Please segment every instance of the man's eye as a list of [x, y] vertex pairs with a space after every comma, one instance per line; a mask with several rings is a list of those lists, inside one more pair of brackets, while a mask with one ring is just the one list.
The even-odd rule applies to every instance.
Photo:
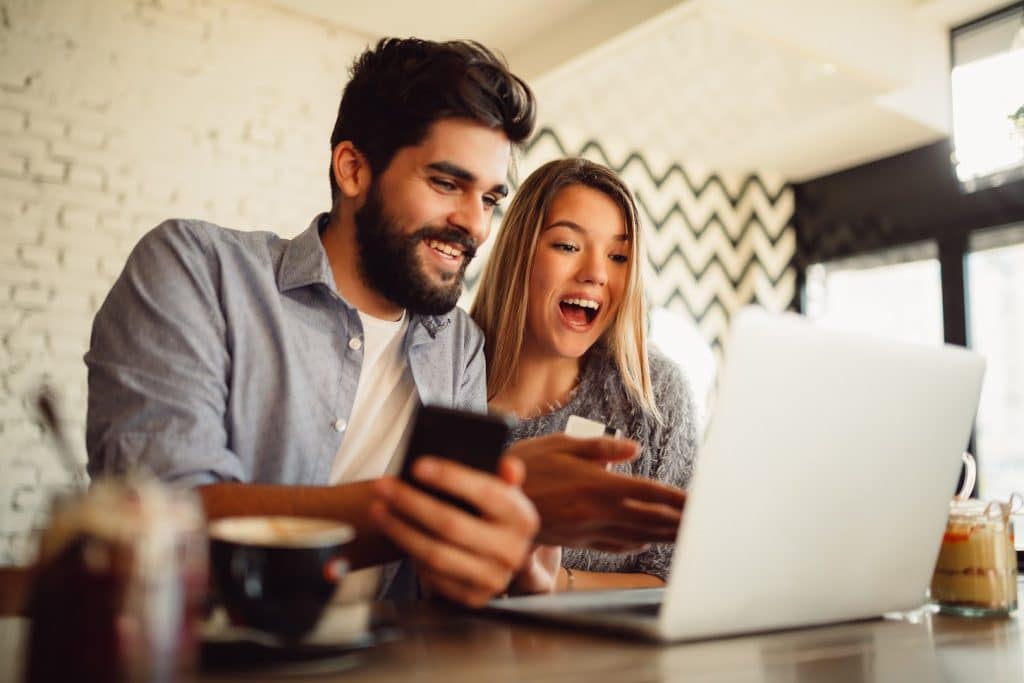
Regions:
[[488, 208], [493, 209], [497, 208], [500, 204], [500, 197], [497, 197], [489, 195], [484, 195], [483, 200], [484, 205]]
[[450, 180], [443, 178], [435, 177], [431, 179], [431, 183], [436, 187], [445, 191], [455, 191], [458, 187], [456, 183]]

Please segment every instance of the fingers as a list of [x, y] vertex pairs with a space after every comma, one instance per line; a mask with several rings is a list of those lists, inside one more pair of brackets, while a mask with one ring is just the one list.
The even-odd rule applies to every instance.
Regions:
[[[504, 563], [488, 557], [468, 552], [456, 545], [443, 542], [413, 525], [392, 512], [386, 504], [378, 501], [371, 505], [370, 514], [375, 524], [398, 546], [434, 577], [449, 577], [449, 582], [432, 582], [433, 587], [452, 599], [467, 604], [477, 605], [483, 595], [489, 597], [503, 591], [514, 571]], [[476, 596], [475, 600], [467, 599], [470, 595]], [[463, 587], [455, 591], [456, 585]]]
[[606, 523], [606, 524], [544, 529], [539, 535], [540, 542], [555, 544], [559, 543], [568, 546], [615, 552], [626, 552], [635, 551], [653, 543], [674, 543], [678, 533], [678, 526], [652, 527], [622, 523]]
[[651, 527], [653, 526], [630, 524], [626, 522], [606, 525], [599, 528], [599, 537], [605, 541], [635, 547], [656, 543], [668, 543], [675, 542], [678, 534], [678, 525], [661, 526]]
[[639, 444], [631, 440], [608, 437], [582, 439], [559, 433], [520, 441], [513, 444], [505, 452], [512, 455], [524, 453], [544, 455], [556, 452], [566, 453], [582, 459], [597, 462], [620, 462], [632, 460], [639, 454]]
[[[540, 524], [534, 506], [517, 487], [525, 476], [525, 470], [520, 461], [513, 457], [503, 457], [499, 465], [501, 479], [443, 458], [420, 457], [413, 468], [413, 476], [422, 483], [473, 505], [485, 519], [500, 522], [519, 531], [534, 533]], [[436, 500], [431, 497], [420, 495], [415, 500], [422, 500], [424, 506], [430, 505], [429, 515], [443, 515], [444, 511], [438, 509]], [[464, 515], [468, 521], [476, 521], [472, 516]], [[448, 506], [443, 506], [449, 512], [455, 511]], [[422, 518], [416, 515], [418, 521]]]
[[576, 442], [568, 445], [565, 450], [575, 456], [600, 462], [619, 462], [630, 461], [639, 455], [640, 446], [637, 442], [625, 439], [609, 437], [602, 437], [581, 440], [565, 437]]
[[604, 507], [600, 515], [578, 510], [570, 510], [568, 515], [559, 519], [547, 519], [537, 537], [538, 543], [598, 549], [613, 545], [615, 552], [633, 550], [648, 543], [670, 543], [676, 540], [681, 519], [677, 510], [660, 506], [652, 506], [629, 501], [621, 501], [614, 505]]
[[614, 487], [614, 492], [623, 498], [632, 500], [636, 506], [653, 505], [666, 506], [680, 512], [685, 507], [686, 497], [686, 492], [681, 489], [652, 480], [624, 475], [615, 475], [620, 480]]
[[634, 545], [630, 545], [626, 546], [612, 540], [607, 541], [595, 540], [589, 546], [590, 549], [612, 553], [638, 553], [646, 551], [650, 548], [650, 544]]
[[498, 472], [498, 476], [509, 485], [517, 487], [521, 487], [526, 478], [526, 471], [525, 464], [518, 458], [508, 455], [504, 455], [499, 462]]
[[505, 591], [514, 574], [521, 568], [539, 526], [537, 511], [518, 487], [525, 477], [525, 467], [517, 458], [502, 458], [497, 477], [440, 458], [420, 457], [411, 472], [420, 483], [473, 505], [481, 515], [477, 517], [396, 479], [384, 477], [373, 485], [379, 499], [370, 506], [371, 518], [385, 535], [417, 562], [425, 586], [450, 599], [472, 607], [481, 606], [496, 594]]
[[488, 590], [433, 571], [421, 565], [417, 565], [417, 574], [421, 584], [430, 593], [439, 594], [452, 601], [474, 608], [484, 607], [495, 595], [504, 590], [504, 586], [497, 590]]
[[[415, 524], [422, 540], [413, 547], [401, 546], [415, 558], [421, 559], [424, 553], [433, 552], [432, 544], [449, 544], [466, 554], [488, 557], [513, 570], [520, 565], [539, 524], [536, 513], [527, 499], [516, 489], [506, 486], [493, 477], [473, 472], [452, 463], [454, 467], [473, 475], [467, 485], [480, 488], [480, 494], [464, 495], [466, 486], [460, 487], [457, 482], [443, 482], [433, 476], [422, 478], [424, 483], [474, 504], [484, 517], [482, 519], [439, 500], [433, 496], [394, 479], [380, 479], [374, 486], [375, 493], [387, 502], [387, 512]], [[419, 465], [435, 459], [421, 458], [414, 470], [414, 475], [421, 471]], [[439, 474], [444, 476], [448, 468], [440, 467]], [[476, 475], [485, 480], [476, 482]], [[411, 542], [407, 534], [402, 537]], [[428, 473], [431, 467], [423, 467]]]
[[617, 521], [625, 522], [635, 526], [654, 529], [663, 528], [671, 529], [674, 534], [682, 518], [682, 512], [679, 508], [668, 505], [649, 503], [632, 499], [626, 499], [621, 502], [621, 511]]

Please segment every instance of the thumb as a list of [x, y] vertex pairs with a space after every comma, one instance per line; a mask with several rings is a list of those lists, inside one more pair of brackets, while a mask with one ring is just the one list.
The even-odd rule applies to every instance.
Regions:
[[564, 446], [564, 450], [579, 458], [592, 461], [605, 463], [629, 461], [635, 458], [639, 453], [639, 444], [631, 440], [609, 437], [600, 437], [585, 439], [567, 437]]
[[506, 454], [501, 457], [497, 472], [498, 477], [511, 486], [521, 487], [525, 480], [526, 472], [525, 465], [522, 460], [517, 457]]

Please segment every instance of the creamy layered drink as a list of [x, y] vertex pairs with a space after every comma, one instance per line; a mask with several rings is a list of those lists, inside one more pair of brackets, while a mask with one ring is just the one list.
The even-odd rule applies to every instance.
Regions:
[[1012, 523], [1009, 518], [1011, 505], [997, 502], [989, 503], [973, 500], [953, 500], [951, 510], [931, 585], [931, 596], [945, 612], [978, 616], [1005, 614], [1017, 608], [1017, 567]]

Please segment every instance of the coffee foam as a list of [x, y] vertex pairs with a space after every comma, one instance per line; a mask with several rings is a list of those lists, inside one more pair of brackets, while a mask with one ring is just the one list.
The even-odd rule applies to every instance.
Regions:
[[354, 537], [354, 529], [347, 523], [324, 519], [278, 516], [253, 516], [249, 517], [228, 517], [211, 522], [209, 526], [209, 534], [211, 538], [239, 544], [278, 547], [305, 548], [328, 546], [348, 542]]

